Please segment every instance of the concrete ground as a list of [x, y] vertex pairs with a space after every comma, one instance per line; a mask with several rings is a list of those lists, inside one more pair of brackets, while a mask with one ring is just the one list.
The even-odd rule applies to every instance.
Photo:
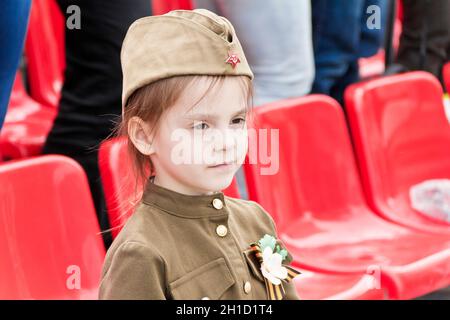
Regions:
[[449, 287], [442, 289], [426, 295], [415, 299], [418, 300], [450, 300], [450, 287]]

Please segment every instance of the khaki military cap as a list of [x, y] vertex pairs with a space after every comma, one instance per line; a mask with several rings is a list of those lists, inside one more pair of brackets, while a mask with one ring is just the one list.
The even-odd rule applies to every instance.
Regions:
[[253, 74], [249, 66], [232, 24], [225, 18], [204, 9], [196, 9], [194, 10], [175, 10], [163, 15], [146, 17], [136, 20], [129, 28], [123, 43], [121, 53], [121, 59], [123, 78], [122, 107], [124, 106], [132, 93], [139, 88], [161, 79], [183, 75], [229, 75], [234, 76], [243, 75], [253, 79]]

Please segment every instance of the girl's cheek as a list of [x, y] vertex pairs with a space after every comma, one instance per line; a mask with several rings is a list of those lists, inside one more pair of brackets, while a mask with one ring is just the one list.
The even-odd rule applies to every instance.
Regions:
[[247, 131], [246, 129], [244, 134], [238, 136], [236, 142], [236, 152], [237, 156], [236, 159], [238, 163], [239, 164], [243, 164], [245, 160], [245, 157], [248, 151], [248, 138]]
[[224, 161], [233, 161], [242, 164], [245, 158], [248, 148], [248, 133], [246, 128], [242, 129], [232, 130], [232, 136], [227, 137], [233, 139], [227, 150], [226, 154], [216, 150], [222, 150], [224, 141], [224, 137], [216, 136], [221, 133], [213, 130], [195, 132], [184, 130], [179, 130], [176, 135], [172, 135], [172, 140], [166, 145], [170, 144], [170, 148], [177, 159], [178, 164], [180, 160], [178, 158], [182, 158], [184, 164], [197, 164], [210, 165]]

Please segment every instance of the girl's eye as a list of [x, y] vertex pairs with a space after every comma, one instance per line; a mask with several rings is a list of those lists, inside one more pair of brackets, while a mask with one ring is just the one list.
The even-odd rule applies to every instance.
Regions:
[[232, 122], [233, 125], [243, 125], [246, 121], [246, 119], [244, 118], [235, 118], [237, 119], [233, 119]]
[[193, 126], [192, 128], [196, 130], [205, 130], [209, 128], [208, 124], [204, 122], [200, 122], [202, 123], [199, 123]]

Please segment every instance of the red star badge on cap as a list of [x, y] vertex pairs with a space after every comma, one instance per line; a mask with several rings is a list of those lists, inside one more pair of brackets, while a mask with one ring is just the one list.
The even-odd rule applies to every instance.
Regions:
[[230, 53], [227, 54], [229, 55], [226, 61], [225, 62], [232, 65], [233, 69], [235, 68], [237, 64], [241, 62], [237, 54], [228, 52]]

